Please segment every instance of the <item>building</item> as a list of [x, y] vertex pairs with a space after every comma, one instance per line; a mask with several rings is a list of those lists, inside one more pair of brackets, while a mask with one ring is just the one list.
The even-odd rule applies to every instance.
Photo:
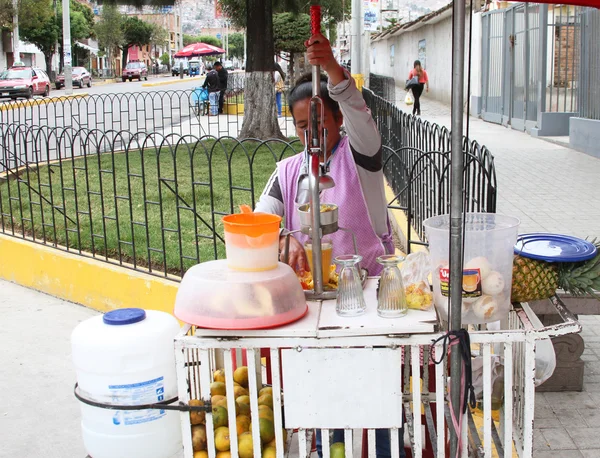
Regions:
[[[172, 56], [182, 47], [183, 38], [182, 33], [181, 15], [179, 7], [175, 6], [154, 7], [145, 7], [141, 10], [129, 7], [122, 7], [121, 11], [128, 16], [136, 17], [146, 22], [158, 25], [167, 30], [169, 38], [167, 46], [145, 45], [141, 48], [134, 46], [129, 49], [128, 56], [129, 61], [139, 60], [144, 62], [149, 66], [160, 58], [160, 56], [166, 52]], [[114, 67], [120, 69], [122, 66], [119, 57], [119, 65]]]

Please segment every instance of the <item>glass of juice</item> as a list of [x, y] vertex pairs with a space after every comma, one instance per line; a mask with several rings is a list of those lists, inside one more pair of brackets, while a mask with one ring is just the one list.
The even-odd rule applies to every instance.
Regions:
[[[322, 272], [322, 281], [324, 287], [328, 285], [330, 278], [331, 269], [330, 268], [332, 261], [332, 244], [330, 240], [322, 240], [321, 244]], [[312, 244], [310, 241], [305, 243], [304, 247], [308, 260], [309, 266], [312, 273], [313, 269]]]

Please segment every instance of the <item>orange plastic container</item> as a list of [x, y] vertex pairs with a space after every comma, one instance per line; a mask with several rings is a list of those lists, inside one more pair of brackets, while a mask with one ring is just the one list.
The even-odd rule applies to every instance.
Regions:
[[242, 271], [262, 271], [276, 268], [278, 264], [279, 230], [282, 217], [276, 215], [261, 213], [241, 213], [224, 216], [223, 219], [226, 248], [227, 264], [229, 268]]

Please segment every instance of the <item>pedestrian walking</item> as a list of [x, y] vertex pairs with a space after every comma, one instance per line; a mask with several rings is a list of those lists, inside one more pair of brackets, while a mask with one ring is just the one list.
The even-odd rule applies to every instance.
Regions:
[[219, 99], [220, 91], [219, 76], [217, 70], [213, 67], [207, 74], [204, 82], [202, 87], [208, 89], [209, 97], [210, 115], [218, 115], [219, 111]]
[[[421, 111], [420, 98], [425, 88], [428, 93], [429, 89], [429, 82], [427, 72], [422, 66], [420, 60], [415, 60], [413, 69], [409, 72], [407, 89], [411, 89], [414, 98], [413, 115], [421, 115]], [[410, 80], [415, 80], [414, 83]]]
[[278, 117], [282, 117], [282, 96], [285, 89], [285, 84], [284, 82], [285, 78], [285, 74], [283, 70], [279, 64], [275, 63], [274, 81], [275, 85], [276, 100], [276, 104]]
[[218, 103], [219, 109], [219, 113], [223, 114], [224, 101], [227, 88], [228, 80], [228, 71], [223, 67], [221, 61], [216, 61], [214, 67], [218, 74], [219, 84], [219, 99]]

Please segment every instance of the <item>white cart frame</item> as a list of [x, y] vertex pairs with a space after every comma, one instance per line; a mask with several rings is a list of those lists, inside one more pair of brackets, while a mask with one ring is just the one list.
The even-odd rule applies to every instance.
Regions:
[[[200, 398], [209, 403], [212, 374], [215, 369], [224, 367], [227, 379], [226, 388], [228, 393], [233, 393], [233, 370], [242, 350], [246, 353], [249, 375], [254, 447], [254, 457], [260, 457], [257, 395], [264, 373], [259, 357], [261, 349], [269, 349], [274, 400], [275, 432], [282, 431], [284, 416], [290, 442], [293, 428], [297, 437], [300, 456], [310, 456], [312, 430], [323, 429], [323, 456], [329, 458], [328, 429], [345, 429], [346, 444], [352, 443], [353, 429], [367, 429], [369, 441], [368, 457], [375, 458], [375, 428], [391, 429], [392, 458], [399, 458], [397, 429], [402, 426], [402, 417], [398, 415], [397, 406], [404, 408], [404, 424], [408, 430], [413, 457], [421, 458], [424, 441], [422, 426], [426, 430], [435, 458], [447, 457], [448, 425], [452, 424], [449, 415], [447, 390], [448, 386], [447, 361], [423, 371], [422, 354], [428, 355], [431, 342], [445, 334], [438, 332], [407, 335], [374, 334], [370, 335], [360, 334], [335, 337], [321, 337], [285, 336], [285, 328], [261, 331], [224, 331], [220, 337], [212, 330], [209, 336], [201, 336], [208, 331], [186, 326], [175, 342], [180, 400], [186, 402], [191, 398]], [[564, 321], [560, 324], [535, 330], [530, 317], [534, 315], [527, 304], [515, 305], [509, 314], [507, 331], [470, 331], [473, 353], [483, 356], [483, 432], [477, 430], [470, 408], [463, 418], [461, 434], [463, 446], [461, 456], [492, 457], [492, 449], [502, 458], [513, 457], [513, 445], [520, 458], [532, 458], [535, 387], [535, 345], [537, 340], [578, 332], [582, 329], [575, 318], [555, 296], [551, 301]], [[493, 353], [502, 355], [504, 363], [504, 399], [499, 422], [492, 422], [492, 394], [491, 365]], [[184, 412], [181, 416], [185, 458], [193, 458], [189, 414]], [[206, 418], [209, 458], [215, 458], [212, 415], [207, 413]], [[322, 403], [322, 395], [339, 400], [339, 392], [354, 394], [332, 409]], [[229, 425], [235, 425], [234, 396], [228, 396]], [[277, 458], [284, 458], [283, 433], [277, 433]], [[238, 447], [236, 434], [231, 434], [231, 455], [237, 456]], [[346, 446], [346, 458], [353, 458], [352, 447]], [[435, 351], [439, 356], [443, 351], [442, 344], [436, 344]], [[320, 310], [332, 305], [317, 303]], [[348, 358], [356, 362], [353, 366], [346, 365]], [[287, 402], [283, 405], [281, 385]], [[410, 376], [411, 372], [421, 374], [420, 378]], [[414, 405], [423, 406], [421, 415]], [[335, 366], [338, 359], [346, 363]], [[435, 379], [431, 390], [431, 376]]]

